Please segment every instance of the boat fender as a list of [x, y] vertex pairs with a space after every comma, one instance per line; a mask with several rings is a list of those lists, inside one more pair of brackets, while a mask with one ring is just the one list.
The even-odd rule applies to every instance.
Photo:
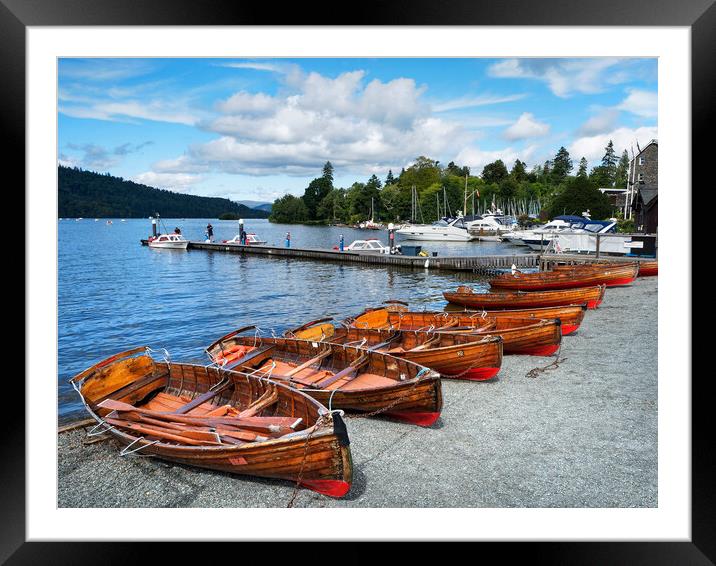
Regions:
[[332, 415], [334, 432], [341, 446], [349, 446], [350, 442], [346, 426], [339, 412], [333, 412]]

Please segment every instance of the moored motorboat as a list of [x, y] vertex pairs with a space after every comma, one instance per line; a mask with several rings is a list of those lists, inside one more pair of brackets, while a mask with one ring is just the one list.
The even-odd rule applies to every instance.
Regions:
[[[261, 239], [254, 233], [245, 233], [245, 241], [244, 245], [263, 245], [267, 244], [267, 241]], [[241, 236], [240, 234], [229, 240], [224, 240], [223, 243], [236, 244], [241, 244]]]
[[386, 317], [389, 328], [407, 330], [429, 330], [434, 333], [467, 333], [477, 335], [491, 335], [500, 336], [503, 340], [503, 354], [550, 355], [557, 351], [561, 342], [561, 323], [558, 319], [544, 320], [515, 317], [503, 317], [494, 319], [482, 316], [482, 313], [442, 313], [396, 310], [385, 307], [365, 311], [357, 316], [349, 318], [343, 321], [345, 325], [356, 328], [384, 328], [388, 327], [385, 323], [379, 326], [381, 319]]
[[506, 273], [490, 280], [490, 286], [495, 288], [528, 291], [535, 291], [569, 289], [597, 285], [604, 285], [608, 287], [629, 285], [636, 279], [639, 268], [637, 263], [600, 269], [590, 269], [586, 270], [570, 269], [529, 273], [524, 273], [517, 271], [513, 273]]
[[206, 350], [211, 360], [223, 367], [244, 371], [257, 371], [267, 378], [284, 383], [309, 395], [330, 408], [372, 414], [380, 414], [423, 426], [429, 426], [438, 419], [442, 408], [442, 394], [439, 374], [428, 368], [376, 351], [366, 351], [358, 347], [287, 338], [270, 338], [241, 334], [254, 330], [255, 326], [248, 326], [229, 333], [210, 345]]
[[310, 322], [285, 333], [287, 337], [338, 344], [352, 344], [362, 348], [383, 352], [432, 369], [440, 373], [442, 377], [472, 380], [487, 380], [498, 374], [502, 363], [502, 339], [497, 336], [481, 336], [465, 333], [431, 332], [416, 330], [396, 330], [353, 328], [333, 325], [330, 318]]
[[174, 233], [172, 234], [161, 234], [155, 237], [149, 237], [147, 241], [149, 247], [163, 249], [187, 249], [188, 244], [189, 242], [180, 234]]
[[563, 306], [579, 304], [585, 304], [588, 309], [594, 309], [601, 303], [604, 297], [606, 286], [601, 284], [596, 286], [568, 289], [530, 292], [514, 291], [495, 291], [476, 293], [472, 288], [465, 286], [459, 286], [455, 292], [443, 292], [444, 298], [451, 303], [476, 310], [533, 308]]
[[97, 421], [96, 434], [107, 433], [124, 445], [123, 454], [139, 452], [173, 462], [239, 474], [290, 480], [324, 494], [339, 497], [347, 493], [352, 483], [352, 464], [347, 431], [339, 414], [331, 412], [309, 396], [279, 383], [273, 383], [255, 375], [232, 372], [221, 368], [154, 360], [145, 346], [114, 355], [90, 367], [70, 380], [91, 416]]

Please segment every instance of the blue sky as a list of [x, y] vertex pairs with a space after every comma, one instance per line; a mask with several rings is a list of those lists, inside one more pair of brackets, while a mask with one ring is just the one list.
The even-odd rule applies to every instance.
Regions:
[[468, 166], [478, 174], [486, 163], [502, 158], [510, 167], [518, 157], [531, 167], [553, 157], [560, 145], [567, 147], [575, 163], [584, 155], [593, 166], [599, 162], [608, 139], [612, 139], [618, 152], [657, 137], [657, 59], [602, 58], [570, 59], [398, 59], [394, 58], [358, 59], [59, 59], [58, 154], [60, 163], [111, 174], [162, 188], [208, 196], [270, 201], [288, 192], [299, 195], [328, 159], [335, 165], [335, 185], [346, 187], [375, 173], [383, 179], [390, 168], [396, 174], [420, 155]]

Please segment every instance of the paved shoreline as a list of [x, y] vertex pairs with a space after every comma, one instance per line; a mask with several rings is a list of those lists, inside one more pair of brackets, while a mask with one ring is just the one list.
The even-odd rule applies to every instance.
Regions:
[[[559, 366], [531, 379], [525, 376], [531, 369], [548, 365], [554, 358], [507, 355], [497, 379], [483, 383], [443, 380], [444, 408], [439, 422], [427, 429], [383, 419], [347, 418], [354, 465], [354, 485], [346, 498], [332, 499], [302, 489], [296, 498], [295, 507], [657, 507], [657, 277], [640, 278], [630, 287], [608, 289], [601, 307], [588, 312], [578, 333], [564, 338]], [[177, 465], [152, 458], [119, 456], [119, 447], [113, 440], [86, 445], [85, 430], [79, 429], [58, 435], [58, 507], [286, 507], [294, 489], [292, 483], [231, 475]]]

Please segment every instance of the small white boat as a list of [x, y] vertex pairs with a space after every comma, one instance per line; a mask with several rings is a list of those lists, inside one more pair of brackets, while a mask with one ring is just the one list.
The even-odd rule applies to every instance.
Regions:
[[[255, 233], [246, 233], [246, 245], [264, 245], [268, 242], [260, 239]], [[229, 240], [224, 240], [223, 243], [237, 244], [241, 244], [241, 240], [240, 235], [236, 235], [235, 237]]]
[[149, 247], [167, 249], [187, 249], [187, 247], [189, 242], [180, 234], [161, 234], [156, 237], [150, 237], [148, 240]]
[[471, 234], [481, 241], [501, 241], [501, 236], [510, 231], [510, 228], [504, 225], [492, 215], [485, 215], [483, 216], [471, 221], [466, 224], [469, 232]]
[[[390, 254], [390, 246], [384, 246], [380, 240], [376, 239], [367, 239], [365, 240], [354, 240], [348, 247], [344, 247], [344, 251], [357, 251]], [[400, 246], [395, 246], [393, 253], [399, 253]], [[337, 246], [333, 249], [339, 249]]]
[[470, 241], [476, 238], [468, 232], [462, 216], [459, 216], [449, 222], [444, 220], [440, 220], [430, 225], [409, 225], [397, 230], [396, 233], [402, 236], [406, 239], [428, 241]]

